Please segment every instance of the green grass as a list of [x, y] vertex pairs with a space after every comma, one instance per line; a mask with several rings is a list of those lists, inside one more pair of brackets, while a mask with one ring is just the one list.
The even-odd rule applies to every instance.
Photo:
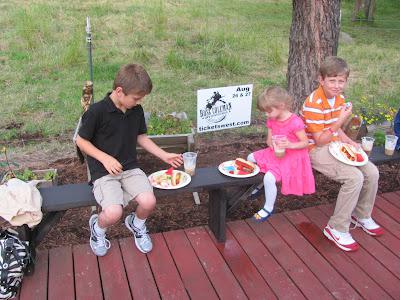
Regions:
[[[85, 33], [86, 15], [91, 17], [93, 38], [94, 88], [96, 101], [101, 99], [111, 88], [115, 73], [122, 64], [136, 62], [143, 64], [153, 79], [154, 90], [144, 101], [145, 111], [160, 112], [186, 111], [195, 124], [196, 93], [197, 89], [253, 83], [255, 97], [266, 86], [274, 84], [286, 85], [286, 76], [292, 0], [249, 1], [243, 0], [190, 0], [164, 1], [160, 0], [110, 1], [51, 1], [35, 0], [23, 4], [17, 0], [11, 0], [0, 4], [0, 86], [2, 93], [0, 116], [0, 141], [14, 140], [22, 136], [50, 137], [71, 135], [82, 111], [80, 104], [81, 93], [84, 82], [89, 79]], [[360, 97], [367, 95], [387, 102], [396, 107], [400, 106], [400, 79], [399, 75], [400, 57], [400, 2], [396, 0], [378, 1], [375, 21], [372, 25], [361, 21], [354, 23], [350, 21], [354, 1], [346, 0], [342, 2], [342, 30], [355, 39], [353, 44], [340, 44], [338, 54], [347, 60], [352, 70], [347, 93], [355, 104]], [[246, 128], [241, 130], [246, 133], [259, 129]], [[22, 123], [18, 128], [13, 128], [13, 123]]]

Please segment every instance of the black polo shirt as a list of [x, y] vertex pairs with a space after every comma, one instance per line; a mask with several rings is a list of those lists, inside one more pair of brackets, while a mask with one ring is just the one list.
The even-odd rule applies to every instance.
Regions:
[[[130, 109], [124, 113], [114, 105], [108, 93], [104, 99], [91, 105], [89, 109], [83, 114], [81, 126], [79, 130], [79, 136], [91, 142], [95, 147], [117, 159], [123, 167], [124, 171], [138, 167], [137, 160], [137, 153], [136, 148], [138, 135], [143, 134], [147, 132], [143, 109], [140, 104]], [[91, 176], [92, 182], [105, 175], [109, 174], [102, 164], [102, 163], [88, 155], [87, 160]]]

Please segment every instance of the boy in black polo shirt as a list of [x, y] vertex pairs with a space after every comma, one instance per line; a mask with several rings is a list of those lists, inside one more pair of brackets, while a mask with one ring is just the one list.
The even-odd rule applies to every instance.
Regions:
[[181, 154], [169, 153], [164, 151], [148, 138], [143, 109], [140, 104], [141, 100], [152, 91], [152, 83], [148, 74], [141, 65], [129, 64], [122, 67], [118, 72], [114, 81], [113, 90], [101, 101], [93, 104], [82, 117], [82, 123], [76, 142], [79, 148], [88, 155], [87, 159], [96, 200], [102, 208], [101, 213], [92, 215], [89, 222], [91, 232], [90, 245], [94, 253], [99, 256], [104, 256], [110, 247], [110, 243], [106, 238], [105, 232], [108, 227], [119, 221], [123, 213], [123, 208], [131, 199], [139, 202], [136, 211], [125, 218], [125, 225], [134, 235], [136, 247], [142, 252], [146, 253], [152, 250], [152, 243], [144, 222], [154, 209], [156, 202], [152, 187], [143, 171], [138, 168], [136, 148], [137, 144], [160, 159], [176, 168], [183, 164]]

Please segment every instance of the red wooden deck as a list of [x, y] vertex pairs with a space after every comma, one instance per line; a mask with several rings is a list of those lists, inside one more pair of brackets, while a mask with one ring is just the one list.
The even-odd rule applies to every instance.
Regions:
[[229, 222], [226, 243], [217, 243], [207, 227], [203, 227], [153, 234], [154, 250], [147, 256], [136, 250], [133, 240], [129, 238], [113, 241], [109, 254], [101, 258], [94, 257], [88, 245], [64, 247], [39, 252], [35, 274], [30, 277], [25, 277], [19, 299], [213, 299], [271, 299], [275, 298], [288, 299], [400, 299], [400, 192], [378, 195], [373, 216], [387, 231], [379, 238], [370, 237], [359, 228], [352, 230], [353, 237], [360, 243], [362, 249], [353, 253], [346, 253], [336, 248], [323, 235], [321, 231], [333, 209], [333, 205], [324, 205], [275, 215], [263, 224], [254, 224], [250, 220]]

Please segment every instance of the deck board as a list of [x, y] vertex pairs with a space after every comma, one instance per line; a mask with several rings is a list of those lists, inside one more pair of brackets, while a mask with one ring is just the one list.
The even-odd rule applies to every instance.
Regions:
[[163, 236], [160, 232], [152, 236], [153, 243], [154, 247], [152, 251], [148, 254], [149, 261], [162, 299], [189, 299], [189, 298], [183, 283], [169, 251]]
[[218, 243], [213, 237], [213, 242], [234, 274], [236, 278], [246, 294], [251, 299], [276, 299], [274, 294], [257, 269], [253, 264], [229, 230], [226, 231], [226, 243]]
[[[376, 260], [376, 258], [369, 253], [362, 247], [357, 251], [350, 253], [341, 251], [343, 255], [347, 255], [360, 269], [364, 271], [365, 275], [370, 277], [370, 279], [376, 283], [382, 290], [382, 292], [386, 291], [390, 296], [395, 297], [397, 293], [397, 287], [393, 286], [397, 284], [398, 280], [395, 276]], [[323, 213], [321, 213], [321, 210], [316, 207], [312, 207], [302, 210], [306, 211], [306, 215], [322, 230], [326, 225], [328, 221], [329, 217]], [[374, 275], [379, 273], [379, 276]]]
[[162, 233], [152, 234], [154, 247], [151, 253], [145, 255], [136, 249], [133, 238], [114, 240], [108, 254], [104, 257], [94, 257], [88, 244], [62, 247], [38, 251], [35, 274], [25, 277], [17, 299], [226, 299], [367, 299], [400, 299], [400, 192], [378, 195], [372, 217], [385, 229], [385, 235], [376, 238], [369, 236], [358, 227], [350, 232], [361, 247], [357, 252], [349, 253], [340, 250], [324, 237], [322, 230], [334, 209], [333, 205], [322, 205], [273, 215], [268, 221], [260, 224], [247, 220], [230, 221], [227, 226], [227, 239], [225, 243], [218, 243], [207, 226], [203, 226]]
[[398, 208], [400, 208], [400, 198], [399, 196], [400, 194], [395, 192], [391, 192], [393, 193], [386, 193], [382, 195], [379, 196], [381, 196], [392, 204], [396, 206]]
[[228, 227], [248, 256], [279, 299], [306, 299], [284, 270], [255, 234], [254, 232], [246, 222], [240, 221], [229, 222]]
[[187, 291], [191, 299], [219, 299], [214, 289], [198, 259], [195, 252], [190, 243], [183, 229], [164, 233], [164, 236], [171, 254]]
[[96, 258], [93, 254], [88, 244], [83, 245], [78, 245], [73, 247], [74, 272], [76, 295], [76, 299], [80, 299], [84, 300], [88, 299], [92, 299], [94, 300], [103, 298], [102, 291], [100, 279], [100, 273], [98, 263]]
[[[380, 237], [375, 238], [364, 233], [362, 229], [359, 227], [350, 231], [354, 239], [366, 250], [377, 260], [395, 275], [400, 280], [400, 261], [397, 256], [392, 253], [384, 244], [380, 243]], [[329, 217], [334, 209], [332, 205], [322, 205], [317, 207]]]
[[125, 268], [126, 272], [129, 282], [130, 289], [133, 299], [160, 299], [160, 297], [156, 283], [152, 273], [152, 271], [147, 258], [146, 255], [137, 250], [135, 245], [133, 237], [129, 238], [124, 238], [120, 240], [120, 247]]
[[307, 298], [312, 299], [318, 295], [322, 299], [332, 299], [333, 297], [317, 278], [284, 240], [280, 236], [268, 221], [260, 224], [256, 224], [252, 222], [248, 222], [257, 235], [279, 263], [285, 270]]
[[248, 299], [240, 286], [232, 272], [214, 244], [210, 236], [204, 227], [197, 227], [195, 228], [185, 229], [186, 234], [201, 263], [212, 283], [219, 297], [223, 299]]
[[[356, 270], [358, 270], [358, 277], [363, 279], [363, 287], [368, 289], [368, 293], [374, 298], [378, 295], [380, 299], [390, 297], [380, 285], [380, 284], [386, 284], [380, 280], [380, 276], [375, 276], [372, 274], [379, 274], [379, 272], [367, 272], [373, 270], [377, 270], [385, 272], [385, 268], [379, 268], [374, 258], [372, 257], [362, 248], [357, 251], [348, 253], [337, 248], [332, 248], [326, 249], [330, 252], [336, 252], [337, 256], [331, 262], [335, 264], [339, 257], [347, 257], [347, 263], [351, 265]], [[328, 217], [321, 213], [319, 209], [315, 207], [310, 207], [302, 210], [307, 217], [321, 230], [325, 227], [328, 221]], [[348, 277], [349, 282], [353, 282], [353, 278]], [[379, 279], [379, 284], [375, 281]], [[332, 246], [332, 242], [328, 243]], [[385, 274], [387, 276], [387, 270]]]
[[312, 247], [302, 235], [299, 235], [296, 229], [282, 213], [269, 220], [271, 224], [280, 235], [289, 245], [298, 256], [310, 269], [317, 277], [321, 282], [335, 297], [343, 299], [354, 299], [360, 296], [339, 273], [332, 267], [314, 247]]
[[74, 287], [73, 268], [72, 249], [70, 246], [66, 246], [62, 247], [56, 248], [49, 250], [49, 262], [48, 285], [48, 299], [55, 299], [59, 300], [66, 299], [70, 299], [74, 298], [75, 294]]
[[131, 299], [131, 296], [128, 281], [123, 263], [122, 257], [120, 249], [118, 242], [114, 240], [115, 241], [111, 241], [111, 247], [108, 252], [106, 256], [98, 257], [101, 280], [103, 290], [104, 300], [113, 299]]

